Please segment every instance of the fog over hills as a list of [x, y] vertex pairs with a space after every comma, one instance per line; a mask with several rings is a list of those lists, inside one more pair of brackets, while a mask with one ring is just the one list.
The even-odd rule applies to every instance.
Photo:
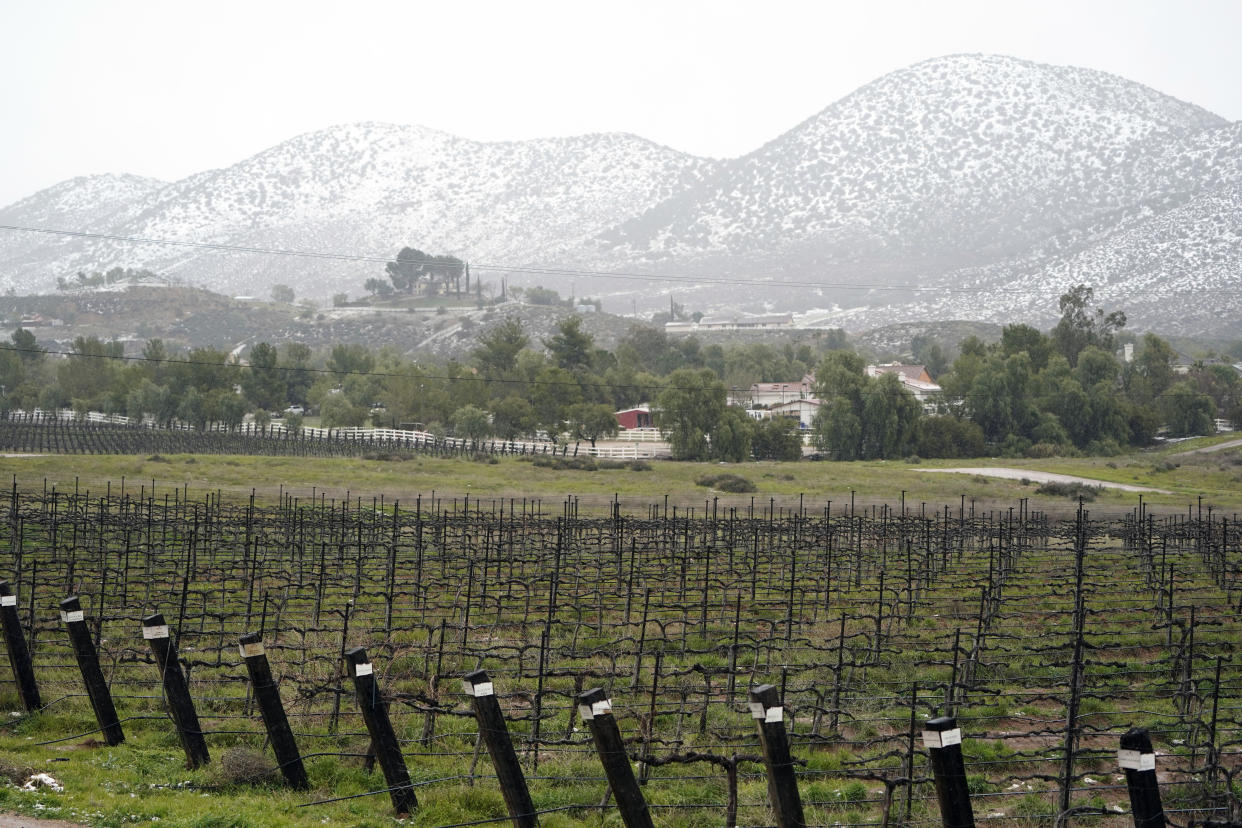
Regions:
[[[920, 63], [871, 82], [744, 157], [721, 161], [698, 158], [623, 133], [483, 144], [421, 127], [369, 123], [345, 125], [299, 136], [230, 167], [167, 184], [125, 175], [72, 179], [0, 210], [0, 224], [237, 245], [391, 256], [404, 244], [485, 264], [634, 271], [677, 278], [640, 282], [547, 275], [527, 279], [604, 297], [605, 307], [624, 312], [638, 295], [649, 307], [676, 299], [703, 310], [828, 309], [822, 318], [855, 327], [931, 318], [1049, 321], [1059, 292], [1077, 281], [1098, 286], [1097, 299], [1127, 311], [1137, 326], [1180, 333], [1242, 334], [1242, 302], [1233, 296], [1242, 265], [1242, 126], [1133, 82], [1104, 73], [995, 56], [950, 56]], [[79, 269], [144, 267], [225, 292], [265, 295], [271, 284], [285, 281], [305, 296], [359, 291], [365, 277], [382, 275], [382, 265], [0, 232], [0, 286], [42, 291]], [[772, 288], [699, 282], [699, 276], [766, 281]], [[868, 285], [868, 290], [837, 290], [839, 284]]]

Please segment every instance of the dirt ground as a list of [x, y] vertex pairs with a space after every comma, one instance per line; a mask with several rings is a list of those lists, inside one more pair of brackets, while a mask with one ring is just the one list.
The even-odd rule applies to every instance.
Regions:
[[1025, 469], [994, 467], [922, 469], [921, 472], [946, 473], [957, 473], [988, 476], [1009, 479], [1025, 479], [1038, 483], [1054, 482], [1069, 483], [1080, 483], [1132, 492], [1153, 492], [1169, 494], [1168, 490], [1130, 484], [1126, 484], [1069, 475]]
[[4, 813], [0, 813], [0, 828], [86, 828], [81, 824], [56, 820], [49, 820]]

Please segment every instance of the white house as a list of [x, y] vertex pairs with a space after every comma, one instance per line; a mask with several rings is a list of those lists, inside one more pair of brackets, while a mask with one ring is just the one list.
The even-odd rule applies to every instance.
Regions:
[[[781, 382], [755, 383], [750, 386], [748, 399], [744, 398], [738, 402], [747, 403], [751, 406], [770, 406], [783, 403], [811, 398], [814, 381], [813, 375], [809, 374], [796, 382]], [[737, 395], [742, 398], [745, 391]]]
[[819, 400], [811, 398], [805, 398], [783, 403], [779, 403], [768, 407], [771, 418], [786, 417], [797, 420], [801, 430], [809, 429], [822, 404]]
[[942, 390], [940, 386], [934, 382], [923, 365], [909, 365], [893, 362], [893, 363], [870, 365], [866, 366], [867, 376], [876, 377], [889, 373], [896, 374], [902, 386], [913, 394], [916, 399], [922, 404], [925, 410], [930, 409], [934, 404], [934, 399]]

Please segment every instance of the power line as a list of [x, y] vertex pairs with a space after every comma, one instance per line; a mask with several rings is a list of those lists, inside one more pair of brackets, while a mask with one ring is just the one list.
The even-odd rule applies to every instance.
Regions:
[[[936, 291], [933, 287], [818, 282], [793, 280], [776, 282], [769, 280], [714, 276], [662, 275], [647, 273], [543, 267], [470, 261], [471, 269], [528, 274], [648, 281], [670, 281], [693, 284], [729, 284], [763, 286], [776, 286], [904, 291]], [[12, 225], [0, 225], [0, 230], [26, 232], [133, 243], [175, 246], [230, 252], [264, 255], [288, 256], [337, 261], [388, 263], [396, 258], [361, 254], [274, 248], [181, 240]], [[445, 265], [433, 257], [401, 259], [412, 264]]]
[[[664, 274], [603, 270], [545, 267], [472, 261], [467, 263], [471, 269], [513, 273], [652, 282], [672, 282], [691, 287], [707, 284], [749, 286], [776, 288], [799, 288], [949, 294], [1013, 293], [1013, 289], [945, 285], [929, 286], [925, 285], [836, 282], [794, 279], [784, 280], [708, 275]], [[308, 258], [333, 261], [381, 263], [393, 262], [396, 257], [287, 248], [275, 248], [137, 236], [15, 225], [0, 225], [0, 230], [122, 242], [134, 244], [150, 244], [249, 254]], [[1213, 289], [1194, 286], [1181, 291], [1130, 291], [1129, 296], [1166, 297], [1180, 293], [1237, 293], [1232, 289], [1225, 288]], [[402, 260], [410, 263], [444, 266], [445, 262], [432, 257]], [[1026, 292], [1037, 295], [1059, 296], [1063, 291], [1034, 289]], [[771, 264], [773, 259], [758, 259], [755, 264]], [[1114, 286], [1099, 285], [1101, 291]]]

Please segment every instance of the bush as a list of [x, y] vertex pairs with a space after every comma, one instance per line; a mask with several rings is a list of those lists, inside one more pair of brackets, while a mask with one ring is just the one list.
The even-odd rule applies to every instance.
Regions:
[[550, 455], [536, 455], [531, 462], [536, 467], [559, 470], [597, 471], [600, 467], [594, 457], [587, 455], [576, 457], [566, 457]]
[[276, 769], [268, 758], [262, 753], [251, 748], [238, 746], [227, 749], [223, 754], [220, 761], [220, 775], [227, 784], [258, 784], [274, 781]]
[[1122, 453], [1122, 448], [1116, 440], [1111, 438], [1106, 438], [1090, 442], [1085, 450], [1089, 455], [1102, 456], [1116, 456]]
[[629, 466], [630, 470], [638, 472], [645, 472], [652, 471], [653, 469], [652, 465], [647, 461], [635, 459], [635, 460], [630, 461]]
[[1005, 439], [1001, 445], [1000, 452], [1003, 457], [1010, 458], [1019, 458], [1025, 456], [1033, 444], [1030, 440], [1019, 435], [1013, 434], [1009, 434]]
[[1094, 486], [1078, 482], [1063, 482], [1052, 481], [1043, 484], [1036, 489], [1037, 494], [1053, 496], [1064, 496], [1073, 499], [1081, 498], [1087, 502], [1093, 501], [1102, 491], [1102, 486]]
[[1062, 456], [1065, 452], [1065, 447], [1057, 444], [1046, 442], [1038, 442], [1030, 446], [1027, 450], [1025, 456], [1029, 458], [1049, 458], [1058, 456]]
[[916, 424], [914, 446], [915, 452], [919, 457], [934, 458], [958, 458], [982, 456], [986, 453], [986, 448], [983, 431], [977, 424], [950, 416], [940, 415], [932, 415], [921, 418]]
[[362, 455], [362, 459], [367, 460], [374, 461], [397, 462], [406, 461], [414, 459], [414, 454], [406, 452], [367, 452]]
[[864, 783], [860, 781], [856, 780], [847, 784], [842, 791], [842, 797], [845, 801], [854, 803], [866, 800], [868, 792]]
[[725, 473], [716, 475], [709, 475], [701, 477], [696, 480], [696, 485], [715, 489], [728, 493], [748, 493], [757, 491], [755, 484], [749, 480], [738, 475]]

